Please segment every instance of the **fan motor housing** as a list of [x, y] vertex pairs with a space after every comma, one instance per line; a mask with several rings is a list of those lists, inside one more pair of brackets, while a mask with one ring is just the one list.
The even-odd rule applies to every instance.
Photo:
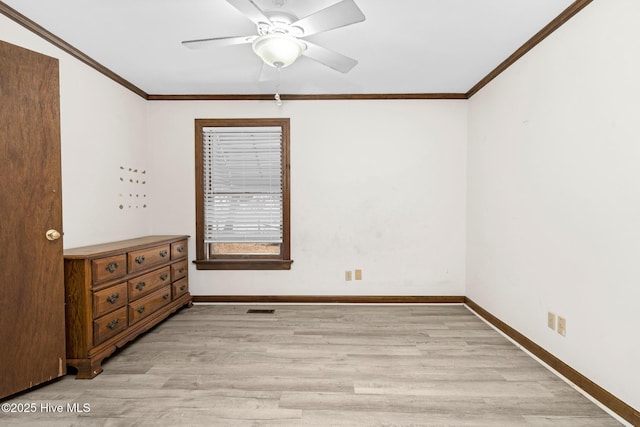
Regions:
[[281, 11], [271, 11], [269, 12], [265, 12], [265, 16], [269, 18], [272, 23], [259, 23], [257, 26], [257, 31], [260, 36], [277, 33], [282, 34], [287, 34], [295, 37], [299, 37], [303, 36], [303, 30], [299, 27], [290, 25], [298, 20], [298, 19], [295, 15]]

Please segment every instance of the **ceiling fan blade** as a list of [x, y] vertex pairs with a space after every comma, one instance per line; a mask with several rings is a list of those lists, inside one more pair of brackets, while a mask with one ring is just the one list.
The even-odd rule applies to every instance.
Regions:
[[260, 8], [255, 4], [253, 0], [227, 0], [227, 2], [241, 12], [257, 25], [263, 23], [268, 24], [271, 22], [268, 17], [266, 17]]
[[186, 47], [192, 49], [196, 49], [214, 47], [221, 47], [242, 44], [246, 44], [251, 43], [259, 36], [237, 36], [235, 37], [230, 37], [214, 38], [193, 40], [183, 41], [182, 44]]
[[342, 0], [342, 1], [319, 11], [297, 21], [290, 25], [301, 28], [304, 32], [302, 37], [325, 31], [353, 24], [365, 20], [365, 16], [353, 0]]
[[306, 50], [302, 54], [333, 69], [343, 73], [347, 73], [358, 64], [358, 61], [354, 59], [315, 44], [309, 42], [305, 40], [304, 42], [307, 46]]

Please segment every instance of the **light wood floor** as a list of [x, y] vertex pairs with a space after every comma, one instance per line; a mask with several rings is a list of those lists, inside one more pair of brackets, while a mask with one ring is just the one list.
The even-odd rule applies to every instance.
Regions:
[[[560, 426], [564, 427], [621, 426], [614, 419], [498, 334], [462, 305], [409, 306], [315, 305], [293, 306], [198, 305], [182, 311], [115, 354], [103, 364], [104, 372], [92, 380], [77, 380], [71, 375], [13, 399], [8, 403], [36, 403], [37, 413], [0, 414], [0, 425], [93, 426], [346, 426]], [[67, 412], [67, 403], [90, 404], [90, 412], [81, 414]], [[65, 412], [57, 415], [40, 411], [43, 404], [64, 405]], [[275, 308], [275, 314], [246, 314], [251, 309]]]

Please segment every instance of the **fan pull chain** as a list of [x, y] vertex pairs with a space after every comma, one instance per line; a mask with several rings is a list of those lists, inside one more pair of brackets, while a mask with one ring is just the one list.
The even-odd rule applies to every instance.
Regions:
[[273, 64], [275, 65], [277, 70], [276, 91], [274, 98], [277, 106], [281, 106], [282, 102], [279, 91], [280, 91], [280, 85], [281, 73], [282, 63], [277, 62]]

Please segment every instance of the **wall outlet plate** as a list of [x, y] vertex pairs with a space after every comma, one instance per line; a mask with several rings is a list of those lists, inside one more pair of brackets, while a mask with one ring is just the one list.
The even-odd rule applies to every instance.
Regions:
[[566, 336], [566, 319], [563, 317], [558, 316], [557, 323], [557, 331], [560, 335], [565, 336]]
[[355, 280], [362, 280], [362, 270], [360, 269], [356, 269], [355, 272]]
[[349, 271], [345, 271], [345, 281], [351, 281], [352, 279], [352, 273], [349, 269]]
[[548, 312], [548, 316], [547, 323], [549, 328], [555, 331], [556, 327], [556, 317], [555, 313], [552, 312]]

